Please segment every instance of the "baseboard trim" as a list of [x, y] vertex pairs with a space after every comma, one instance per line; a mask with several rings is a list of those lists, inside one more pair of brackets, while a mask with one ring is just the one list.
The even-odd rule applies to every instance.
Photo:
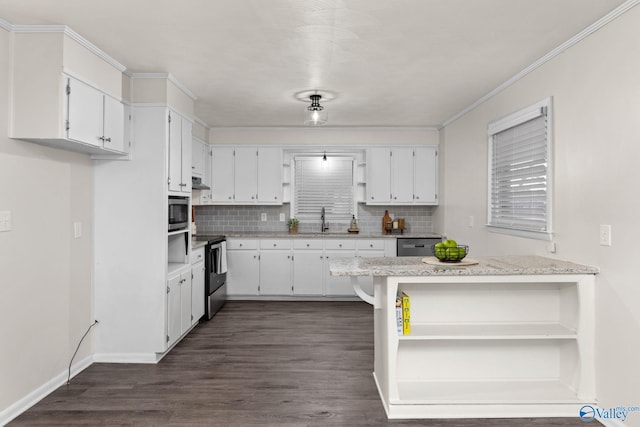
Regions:
[[97, 353], [92, 356], [95, 363], [135, 363], [156, 364], [158, 361], [158, 354], [154, 353]]
[[[69, 375], [69, 371], [65, 370], [33, 391], [4, 410], [0, 412], [0, 426], [4, 426], [36, 404], [51, 393], [66, 383]], [[72, 366], [70, 378], [72, 378], [93, 364], [94, 360], [92, 356], [88, 356]]]

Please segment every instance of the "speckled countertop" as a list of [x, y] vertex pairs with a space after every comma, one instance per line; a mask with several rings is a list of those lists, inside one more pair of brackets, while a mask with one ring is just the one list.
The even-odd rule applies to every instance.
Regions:
[[330, 274], [336, 276], [432, 276], [517, 275], [581, 274], [595, 274], [599, 273], [599, 268], [538, 256], [497, 256], [491, 257], [473, 258], [480, 262], [476, 265], [462, 266], [453, 264], [444, 266], [427, 264], [422, 261], [423, 257], [373, 258], [360, 258], [334, 259], [330, 261]]
[[257, 239], [276, 238], [299, 239], [328, 238], [346, 238], [350, 239], [355, 238], [430, 238], [441, 238], [440, 234], [427, 232], [423, 233], [414, 233], [394, 234], [384, 235], [380, 232], [372, 233], [349, 233], [345, 232], [307, 233], [302, 232], [293, 235], [285, 231], [283, 232], [232, 232], [206, 233], [213, 235], [223, 235], [229, 238], [253, 238]]

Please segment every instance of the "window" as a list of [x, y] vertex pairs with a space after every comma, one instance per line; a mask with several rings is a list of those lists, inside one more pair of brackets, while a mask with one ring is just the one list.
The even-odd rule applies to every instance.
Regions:
[[303, 156], [294, 158], [293, 216], [302, 221], [320, 222], [321, 210], [325, 207], [325, 220], [336, 222], [349, 222], [355, 212], [354, 167], [354, 159], [350, 157], [327, 156], [327, 160], [323, 161], [321, 156], [313, 157]]
[[489, 157], [488, 226], [494, 231], [526, 237], [551, 240], [551, 125], [551, 97], [488, 125]]

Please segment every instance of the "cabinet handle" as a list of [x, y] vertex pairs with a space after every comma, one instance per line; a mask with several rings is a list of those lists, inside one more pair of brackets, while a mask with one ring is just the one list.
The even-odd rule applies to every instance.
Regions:
[[340, 249], [342, 246], [342, 244], [339, 244]]
[[394, 197], [394, 199], [397, 199], [397, 197]]
[[111, 138], [105, 138], [104, 140], [107, 142], [111, 142]]
[[254, 197], [254, 196], [252, 196], [251, 198], [253, 201]]
[[239, 246], [242, 247], [243, 245], [244, 244], [240, 243]]
[[320, 256], [320, 259], [323, 259], [323, 256]]
[[96, 138], [103, 142], [105, 141], [105, 140], [104, 136], [100, 136]]
[[373, 244], [370, 244], [370, 247], [373, 248]]
[[228, 199], [232, 199], [231, 195], [230, 197], [229, 195]]
[[307, 244], [305, 245], [308, 247], [311, 245]]
[[273, 246], [274, 247], [276, 247], [278, 245], [274, 243]]
[[416, 199], [419, 199], [419, 196], [416, 196]]
[[274, 196], [274, 199], [276, 200], [279, 198], [276, 196]]
[[374, 196], [371, 196], [372, 201], [374, 198]]

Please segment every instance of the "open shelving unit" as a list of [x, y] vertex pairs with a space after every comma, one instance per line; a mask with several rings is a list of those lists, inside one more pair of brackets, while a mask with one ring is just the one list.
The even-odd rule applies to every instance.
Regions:
[[[376, 348], [374, 374], [378, 389], [389, 418], [576, 416], [582, 404], [595, 404], [593, 275], [578, 275], [375, 277]], [[395, 310], [396, 294], [405, 292], [411, 299], [411, 335], [398, 335]]]

